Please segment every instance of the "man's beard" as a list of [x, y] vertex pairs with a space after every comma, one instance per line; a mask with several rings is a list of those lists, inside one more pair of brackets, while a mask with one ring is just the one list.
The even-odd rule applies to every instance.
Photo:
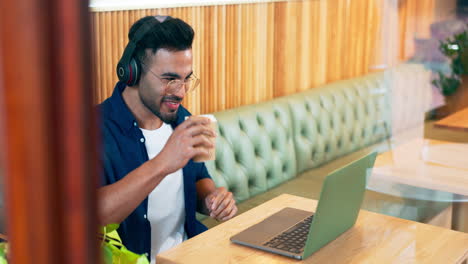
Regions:
[[167, 124], [171, 124], [177, 120], [177, 115], [178, 109], [173, 111], [174, 112], [166, 113], [162, 113], [160, 110], [162, 104], [165, 100], [169, 100], [179, 102], [179, 104], [182, 100], [181, 98], [174, 96], [164, 96], [161, 100], [159, 104], [151, 103], [153, 102], [148, 102], [142, 98], [140, 95], [140, 98], [142, 102], [145, 106], [146, 107], [163, 122]]
[[151, 112], [155, 115], [166, 124], [170, 124], [176, 121], [177, 117], [177, 113], [178, 109], [171, 113], [162, 113], [157, 109], [151, 109], [150, 107]]

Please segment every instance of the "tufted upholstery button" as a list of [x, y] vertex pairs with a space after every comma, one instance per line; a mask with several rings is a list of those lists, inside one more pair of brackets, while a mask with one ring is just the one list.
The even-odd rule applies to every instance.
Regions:
[[274, 117], [277, 119], [279, 119], [280, 115], [278, 111], [276, 109], [274, 112]]
[[234, 158], [236, 163], [240, 163], [240, 160], [239, 153], [235, 152], [234, 154]]
[[266, 177], [267, 179], [271, 179], [271, 172], [269, 171], [266, 172]]
[[311, 108], [308, 102], [307, 104], [306, 102], [305, 107], [305, 108], [307, 112], [311, 112]]
[[239, 126], [240, 130], [245, 132], [245, 128], [243, 122], [241, 121], [239, 121]]
[[342, 144], [342, 142], [341, 137], [337, 142], [337, 147], [340, 148], [341, 148]]
[[249, 178], [248, 181], [248, 186], [249, 188], [254, 185], [254, 180], [251, 178]]
[[330, 150], [330, 146], [329, 143], [326, 143], [325, 148], [326, 149], [324, 150], [327, 154]]
[[218, 126], [219, 130], [219, 135], [222, 137], [224, 137], [224, 128], [222, 126]]
[[337, 103], [337, 97], [334, 93], [332, 97], [332, 102], [335, 107]]
[[276, 145], [275, 141], [271, 141], [271, 146], [272, 150], [276, 150]]
[[287, 171], [287, 167], [286, 164], [283, 164], [282, 168], [282, 172], [285, 173]]
[[256, 119], [259, 126], [263, 126], [263, 120], [259, 117], [261, 116], [257, 115]]

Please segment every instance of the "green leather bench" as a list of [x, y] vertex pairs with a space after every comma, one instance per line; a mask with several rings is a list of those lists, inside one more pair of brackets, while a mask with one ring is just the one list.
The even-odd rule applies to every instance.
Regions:
[[[318, 199], [322, 183], [327, 174], [340, 166], [373, 150], [382, 151], [386, 149], [392, 126], [388, 76], [384, 71], [361, 77], [329, 84], [299, 93], [274, 99], [270, 101], [214, 113], [218, 121], [218, 136], [216, 150], [216, 160], [205, 163], [217, 186], [223, 186], [233, 193], [237, 201], [240, 213], [256, 206], [282, 193], [288, 193], [310, 198]], [[426, 221], [448, 206], [448, 203], [439, 203], [409, 199], [382, 194], [367, 190], [362, 208], [367, 210], [417, 221]], [[214, 220], [199, 216], [207, 226], [212, 227], [218, 223]]]

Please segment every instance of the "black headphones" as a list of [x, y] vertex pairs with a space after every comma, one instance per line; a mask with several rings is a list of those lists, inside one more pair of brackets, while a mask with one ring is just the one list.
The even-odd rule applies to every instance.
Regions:
[[141, 67], [140, 63], [138, 59], [134, 57], [134, 52], [136, 48], [138, 43], [152, 28], [156, 24], [161, 23], [155, 16], [154, 19], [151, 19], [142, 24], [135, 34], [132, 40], [131, 39], [125, 48], [122, 56], [117, 65], [116, 72], [117, 70], [117, 75], [120, 81], [125, 83], [129, 86], [135, 85], [139, 80], [141, 73]]

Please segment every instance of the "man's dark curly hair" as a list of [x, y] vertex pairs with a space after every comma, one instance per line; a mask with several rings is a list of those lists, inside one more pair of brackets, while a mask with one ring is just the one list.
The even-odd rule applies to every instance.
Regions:
[[[148, 58], [147, 57], [146, 49], [151, 49], [153, 56], [159, 49], [163, 48], [172, 51], [180, 51], [190, 49], [192, 46], [194, 35], [194, 31], [190, 25], [180, 19], [167, 16], [168, 17], [156, 16], [148, 16], [140, 19], [133, 24], [128, 34], [129, 41], [132, 41], [136, 32], [143, 24], [148, 22], [148, 20], [156, 18], [161, 23], [156, 23], [149, 32], [147, 32], [137, 44], [137, 47], [134, 52], [134, 57], [141, 63], [145, 64]], [[145, 73], [145, 67], [143, 67], [142, 72]]]

